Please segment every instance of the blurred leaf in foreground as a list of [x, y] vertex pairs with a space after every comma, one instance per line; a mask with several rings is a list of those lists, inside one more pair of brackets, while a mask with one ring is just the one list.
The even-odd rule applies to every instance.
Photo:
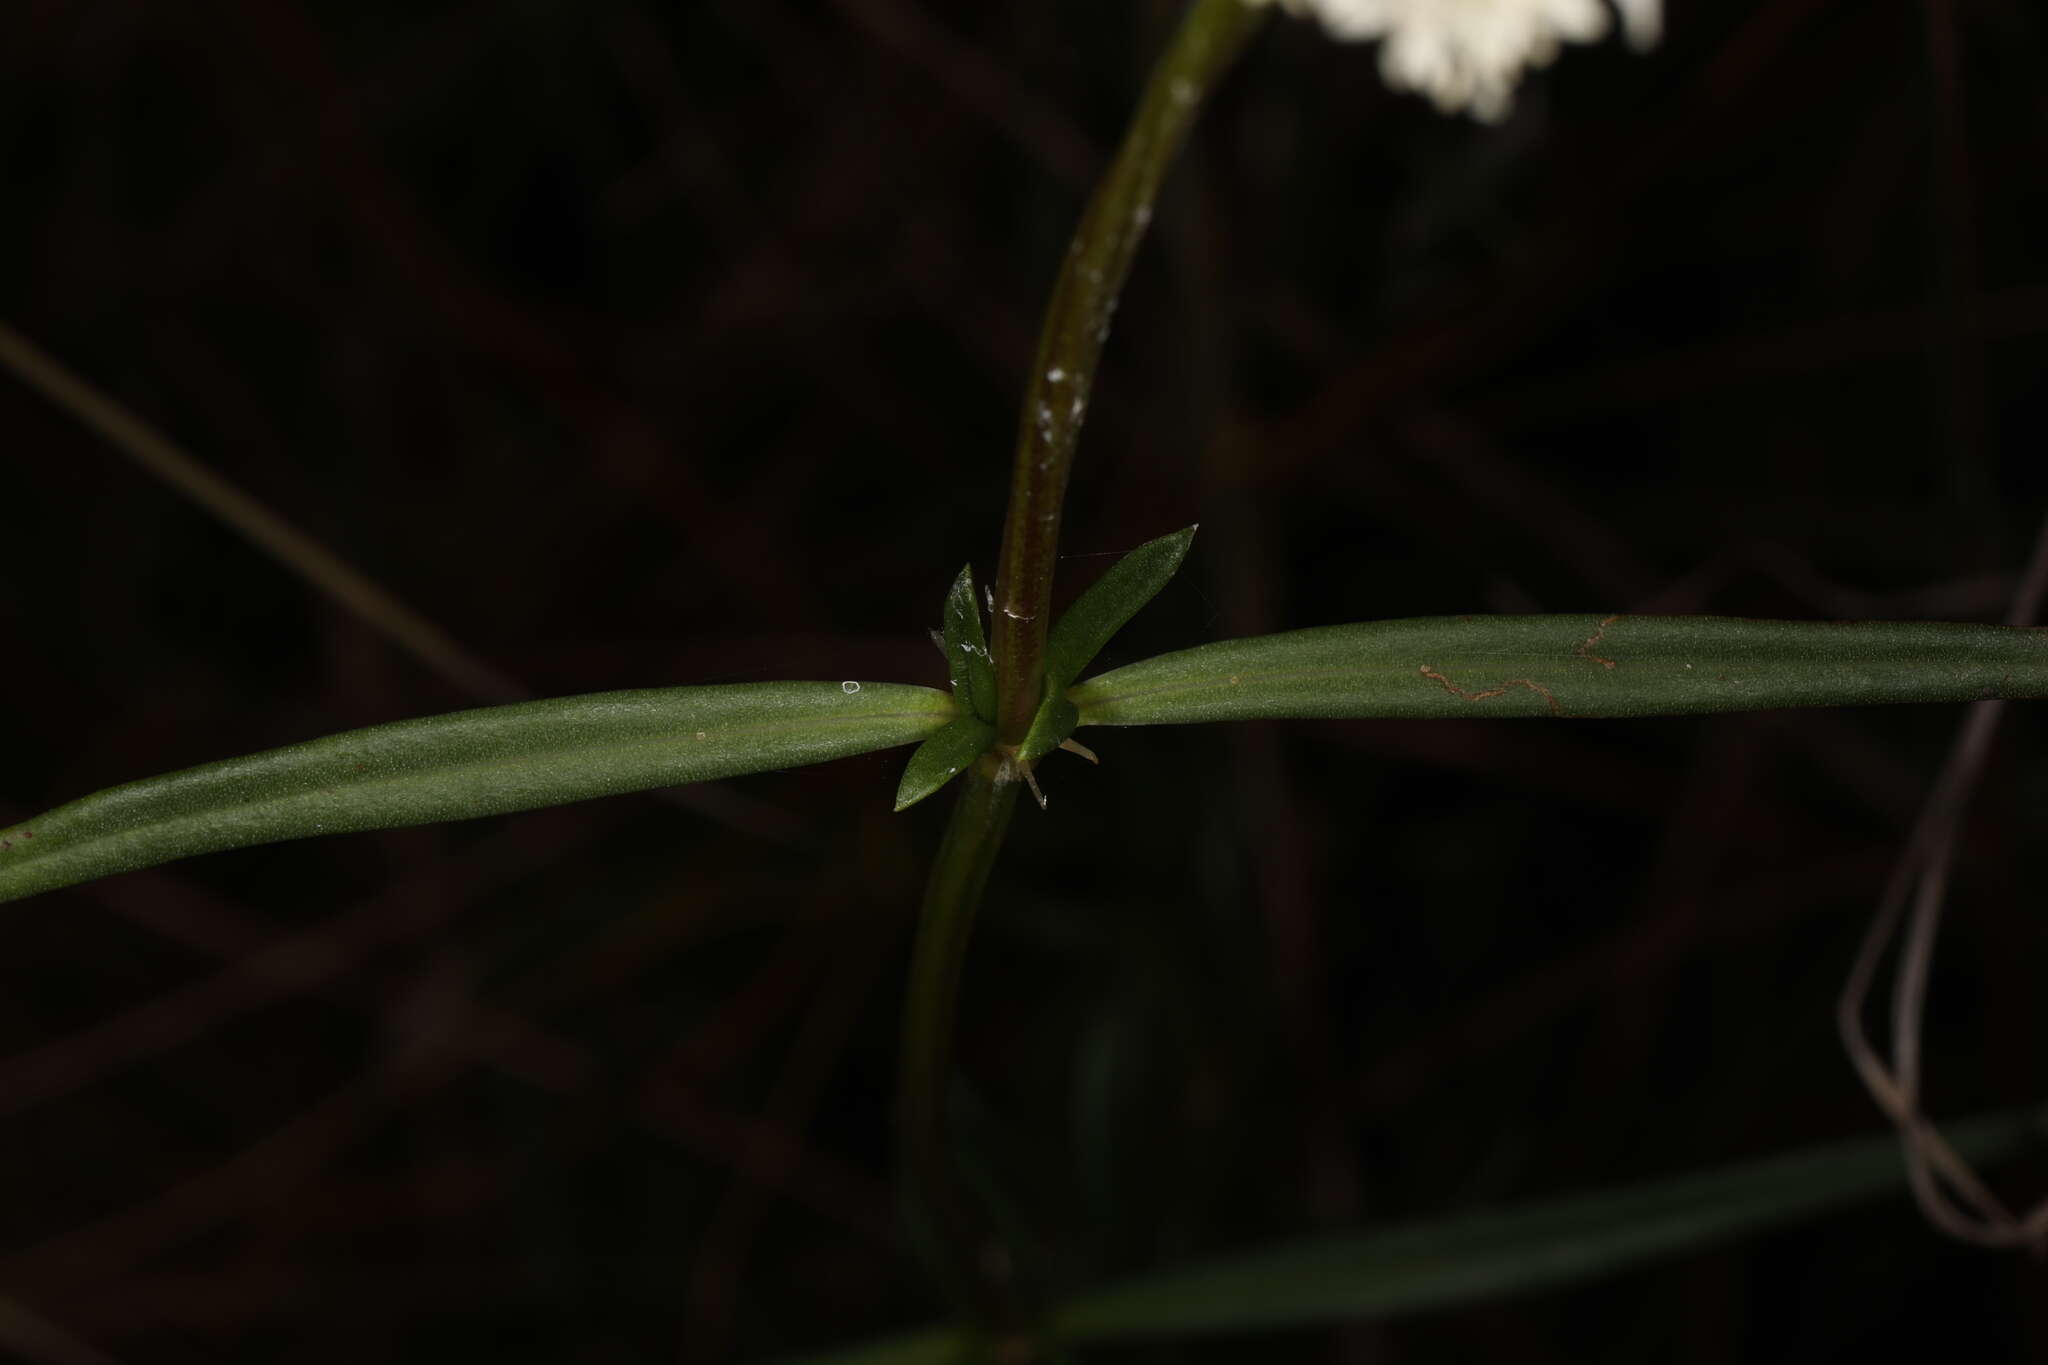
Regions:
[[[1616, 1273], [1653, 1259], [1808, 1218], [1903, 1184], [1904, 1169], [1896, 1137], [1887, 1136], [1813, 1148], [1744, 1165], [1503, 1210], [1471, 1213], [1384, 1231], [1324, 1237], [1168, 1270], [1079, 1296], [1054, 1309], [1047, 1320], [1059, 1340], [1070, 1345], [1296, 1328], [1417, 1312], [1537, 1290]], [[959, 1333], [935, 1329], [802, 1359], [801, 1365], [931, 1365], [971, 1358]], [[1955, 1149], [1968, 1160], [1985, 1163], [2016, 1155], [2048, 1134], [2048, 1109], [2032, 1109], [1959, 1122], [1949, 1132]]]

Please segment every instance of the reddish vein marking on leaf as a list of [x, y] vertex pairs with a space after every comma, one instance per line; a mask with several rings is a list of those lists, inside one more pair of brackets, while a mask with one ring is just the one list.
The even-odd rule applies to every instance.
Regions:
[[1578, 646], [1577, 653], [1579, 657], [1598, 664], [1611, 671], [1617, 666], [1614, 660], [1592, 653], [1592, 647], [1601, 641], [1609, 627], [1622, 618], [1622, 614], [1614, 614], [1601, 621], [1595, 633]]
[[1421, 675], [1438, 683], [1448, 692], [1469, 702], [1476, 703], [1500, 697], [1517, 687], [1524, 687], [1541, 695], [1545, 700], [1552, 715], [1561, 715], [1562, 711], [1555, 697], [1548, 689], [1528, 678], [1510, 679], [1487, 691], [1472, 692], [1459, 688], [1446, 676], [1423, 663], [1418, 669]]

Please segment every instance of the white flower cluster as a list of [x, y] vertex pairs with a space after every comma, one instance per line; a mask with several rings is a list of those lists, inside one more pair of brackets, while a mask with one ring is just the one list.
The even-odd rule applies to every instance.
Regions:
[[[1381, 40], [1379, 61], [1383, 77], [1392, 88], [1423, 92], [1445, 113], [1467, 110], [1481, 121], [1496, 122], [1506, 114], [1522, 70], [1551, 62], [1563, 42], [1593, 43], [1606, 35], [1611, 23], [1605, 0], [1277, 0], [1296, 14], [1314, 13], [1334, 37], [1350, 40]], [[1615, 0], [1627, 38], [1638, 51], [1651, 46], [1660, 34], [1662, 0]], [[1274, 0], [1245, 0], [1254, 6]]]

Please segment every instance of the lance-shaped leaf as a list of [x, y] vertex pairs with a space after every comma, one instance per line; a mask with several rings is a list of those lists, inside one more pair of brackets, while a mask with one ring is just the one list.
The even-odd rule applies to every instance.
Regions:
[[939, 790], [993, 745], [996, 731], [992, 724], [974, 715], [961, 715], [918, 747], [907, 765], [897, 792], [895, 810], [901, 812]]
[[1111, 638], [1170, 581], [1184, 559], [1198, 526], [1192, 526], [1144, 544], [1127, 554], [1074, 602], [1049, 633], [1046, 660], [1046, 694], [1020, 752], [1025, 761], [1035, 760], [1055, 748], [1072, 733], [1080, 718], [1063, 693]]
[[995, 687], [991, 657], [985, 635], [970, 564], [962, 568], [945, 599], [941, 637], [955, 698], [977, 718], [991, 722], [994, 716]]
[[[1413, 1313], [1593, 1280], [1675, 1254], [1813, 1218], [1900, 1186], [1905, 1175], [1896, 1137], [1889, 1136], [1808, 1148], [1765, 1160], [1596, 1192], [1358, 1233], [1339, 1233], [1171, 1269], [1081, 1294], [1045, 1314], [1049, 1335], [1070, 1346], [1295, 1329]], [[969, 1343], [957, 1331], [935, 1328], [780, 1365], [947, 1365], [964, 1359]], [[1950, 1143], [1968, 1160], [1988, 1163], [2037, 1149], [2048, 1115], [2039, 1109], [1989, 1116], [1949, 1126]], [[1250, 1353], [1284, 1359], [1283, 1350]]]
[[954, 699], [932, 688], [849, 681], [763, 683], [611, 692], [480, 709], [372, 727], [133, 782], [87, 796], [0, 832], [0, 902], [205, 852], [294, 838], [483, 816], [829, 760], [918, 741], [943, 728], [959, 711]]
[[1769, 621], [1706, 617], [1560, 615], [1420, 618], [1318, 628], [1204, 645], [1109, 671], [1068, 690], [1081, 724], [1132, 725], [1291, 717], [1634, 717], [1821, 706], [2048, 698], [2048, 629], [1935, 623]]

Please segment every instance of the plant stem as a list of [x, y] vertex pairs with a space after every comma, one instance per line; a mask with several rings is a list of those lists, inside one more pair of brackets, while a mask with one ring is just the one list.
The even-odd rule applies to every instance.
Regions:
[[945, 1133], [947, 1080], [951, 1072], [955, 1017], [963, 963], [979, 901], [1016, 802], [1018, 783], [1007, 780], [1000, 759], [992, 753], [981, 756], [962, 778], [959, 793], [927, 883], [913, 953], [905, 1007], [898, 1104], [901, 1159], [922, 1210], [943, 1243], [947, 1262], [938, 1267], [942, 1279], [959, 1291], [983, 1318], [1007, 1327], [1009, 1294], [990, 1269], [976, 1220], [956, 1195], [949, 1177]]
[[1237, 57], [1270, 8], [1233, 0], [1196, 0], [1154, 70], [1119, 153], [1086, 207], [1048, 304], [1022, 415], [997, 583], [992, 645], [997, 671], [997, 741], [1012, 749], [1023, 741], [1042, 698], [1049, 610], [1062, 505], [1079, 434], [1110, 322], [1138, 246], [1144, 236], [1163, 177], [1185, 139], [1203, 99]]
[[1062, 502], [1093, 379], [1120, 291], [1151, 217], [1162, 178], [1184, 141], [1205, 95], [1242, 50], [1265, 14], [1242, 0], [1195, 0], [1154, 69], [1123, 145], [1085, 210], [1050, 298], [1023, 409], [992, 621], [997, 677], [997, 746], [966, 773], [923, 900], [906, 1003], [898, 1101], [902, 1164], [924, 1214], [942, 1243], [939, 1275], [997, 1332], [1014, 1332], [1021, 1324], [1005, 1277], [984, 1250], [981, 1222], [957, 1195], [949, 1175], [945, 1134], [946, 1094], [961, 973], [979, 900], [1015, 805], [1020, 771], [1012, 760], [1031, 727], [1044, 687], [1049, 608]]

